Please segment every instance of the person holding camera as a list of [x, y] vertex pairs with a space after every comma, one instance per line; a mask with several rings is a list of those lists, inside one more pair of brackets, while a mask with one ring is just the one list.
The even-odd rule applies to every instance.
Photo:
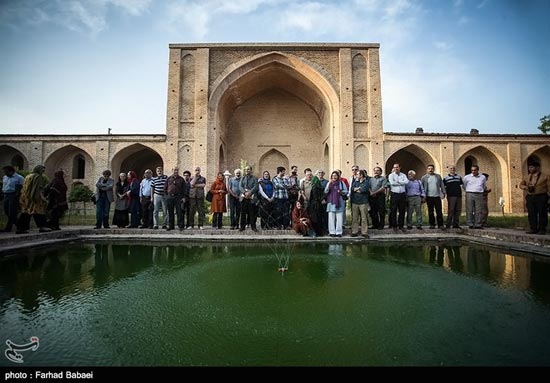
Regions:
[[524, 177], [519, 186], [522, 189], [527, 191], [526, 198], [526, 202], [528, 213], [528, 218], [530, 229], [527, 234], [546, 234], [548, 219], [548, 203], [550, 196], [550, 176], [541, 172], [540, 163], [534, 160], [528, 162], [528, 174]]

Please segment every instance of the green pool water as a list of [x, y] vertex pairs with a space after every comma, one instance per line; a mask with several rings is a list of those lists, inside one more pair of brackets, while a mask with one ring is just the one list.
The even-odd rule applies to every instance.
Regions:
[[[501, 365], [550, 365], [550, 263], [530, 257], [515, 255], [460, 243], [375, 245], [337, 244], [269, 244], [261, 242], [242, 244], [215, 244], [153, 245], [130, 243], [73, 243], [47, 248], [38, 248], [0, 258], [0, 343], [4, 348], [0, 357], [0, 366], [16, 366], [4, 356], [6, 339], [18, 344], [28, 343], [33, 335], [41, 342], [37, 351], [22, 351], [25, 366], [159, 366], [202, 365], [217, 366], [298, 365], [302, 366]], [[279, 267], [289, 267], [285, 274], [278, 271]]]

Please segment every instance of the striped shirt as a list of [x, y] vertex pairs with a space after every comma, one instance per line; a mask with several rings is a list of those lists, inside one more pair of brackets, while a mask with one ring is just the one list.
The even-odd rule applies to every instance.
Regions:
[[152, 186], [155, 195], [163, 195], [165, 194], [165, 190], [166, 184], [168, 178], [167, 175], [163, 175], [159, 177], [153, 177]]
[[461, 189], [461, 185], [463, 184], [462, 178], [460, 175], [456, 174], [454, 175], [448, 174], [443, 180], [447, 193], [448, 196], [461, 197], [462, 195]]

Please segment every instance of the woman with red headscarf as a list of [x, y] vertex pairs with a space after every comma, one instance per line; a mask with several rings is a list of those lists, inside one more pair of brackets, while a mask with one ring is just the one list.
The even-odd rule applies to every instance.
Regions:
[[316, 237], [315, 231], [313, 230], [313, 226], [311, 220], [307, 211], [303, 208], [301, 198], [296, 203], [294, 208], [292, 212], [292, 227], [297, 233], [302, 235], [305, 237], [309, 236]]

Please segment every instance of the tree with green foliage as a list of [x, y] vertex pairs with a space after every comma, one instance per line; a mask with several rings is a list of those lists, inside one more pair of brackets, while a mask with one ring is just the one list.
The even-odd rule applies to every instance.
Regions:
[[240, 159], [240, 169], [244, 171], [244, 168], [248, 166], [247, 160], [243, 159]]
[[88, 186], [80, 184], [74, 186], [69, 195], [69, 201], [72, 202], [83, 202], [85, 203], [90, 201], [92, 196], [93, 192]]
[[69, 195], [69, 202], [73, 203], [76, 202], [83, 202], [84, 217], [86, 215], [86, 202], [91, 202], [91, 196], [93, 195], [93, 191], [86, 185], [78, 184], [72, 189]]
[[550, 113], [549, 115], [544, 116], [540, 119], [541, 125], [537, 128], [544, 134], [548, 134], [549, 131], [550, 133]]

